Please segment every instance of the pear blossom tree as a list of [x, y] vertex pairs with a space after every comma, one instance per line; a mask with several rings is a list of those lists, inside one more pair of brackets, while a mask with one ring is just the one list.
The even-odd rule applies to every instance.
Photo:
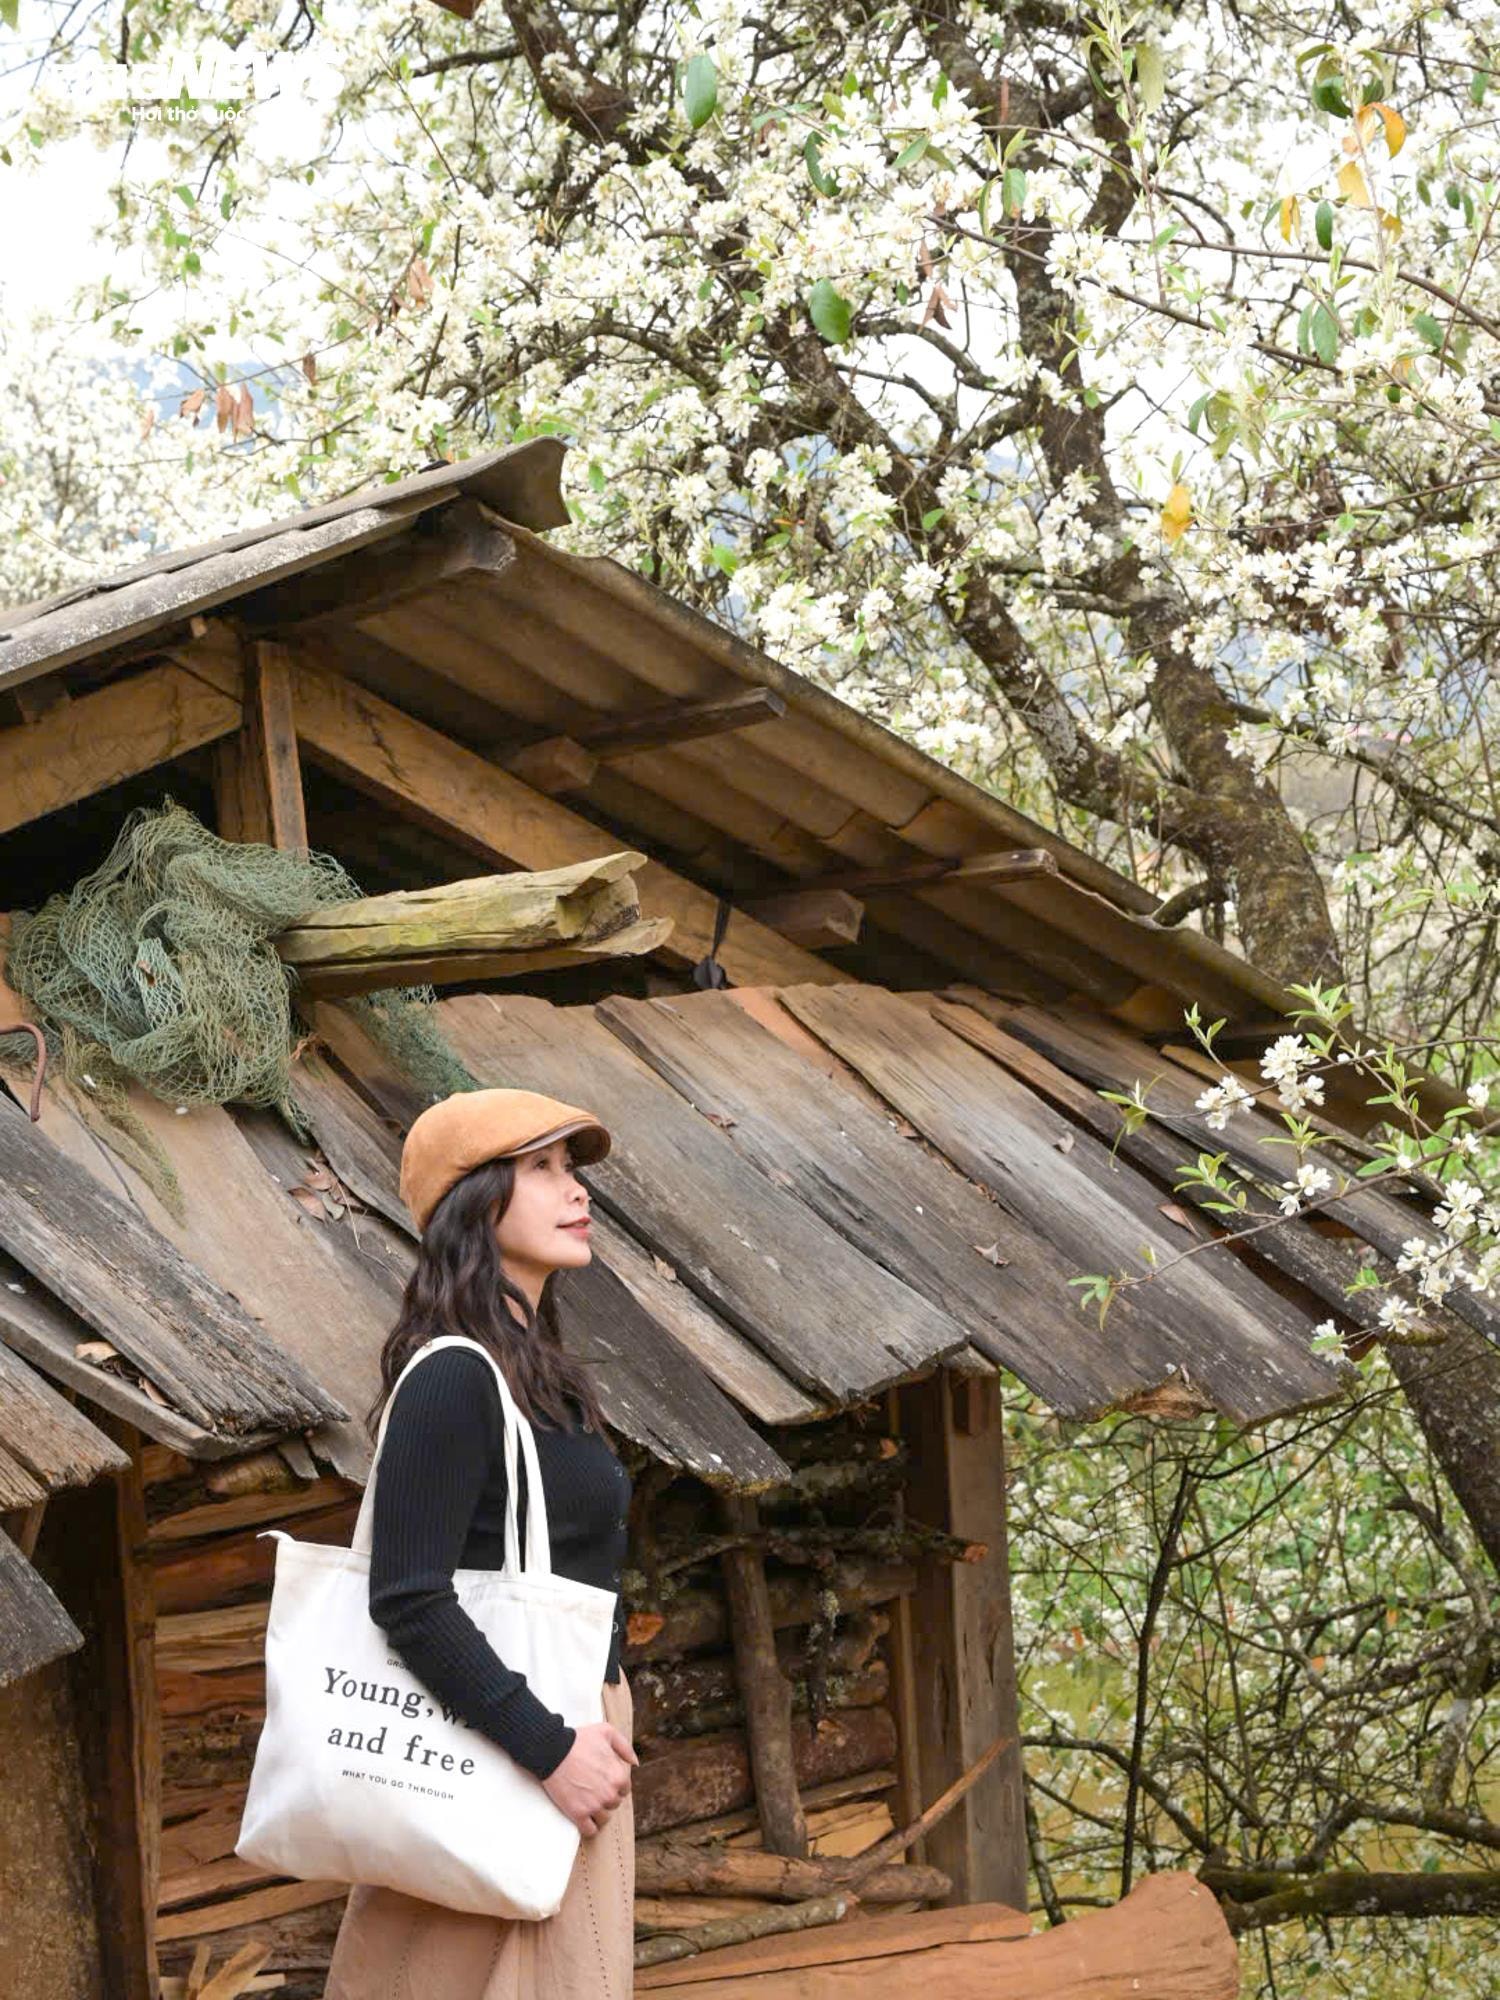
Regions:
[[[567, 542], [624, 560], [1159, 893], [1158, 924], [1197, 923], [1303, 993], [1305, 1016], [1266, 1055], [1258, 1087], [1226, 1068], [1199, 1103], [1212, 1132], [1255, 1097], [1286, 1121], [1286, 1170], [1258, 1189], [1207, 1151], [1183, 1173], [1235, 1223], [1315, 1212], [1346, 1190], [1317, 1118], [1327, 1065], [1353, 1061], [1388, 1120], [1375, 1172], [1442, 1185], [1435, 1240], [1413, 1238], [1372, 1319], [1382, 1462], [1411, 1504], [1391, 1554], [1429, 1615], [1464, 1598], [1465, 1642], [1405, 1660], [1439, 1714], [1466, 1702], [1443, 1752], [1447, 1776], [1421, 1837], [1465, 1845], [1488, 1764], [1478, 1709], [1495, 1672], [1492, 1565], [1500, 1560], [1500, 1409], [1494, 1348], [1457, 1314], [1439, 1350], [1424, 1333], [1422, 1305], [1495, 1297], [1500, 1196], [1491, 1124], [1500, 798], [1492, 748], [1500, 593], [1499, 9], [1492, 0], [1344, 4], [1312, 15], [1278, 1], [1064, 0], [697, 0], [484, 0], [470, 20], [416, 0], [223, 0], [195, 7], [4, 0], [31, 75], [0, 158], [17, 185], [65, 141], [99, 144], [100, 256], [79, 307], [113, 362], [87, 382], [77, 326], [8, 333], [0, 361], [0, 502], [13, 528], [6, 591], [27, 598], [140, 553], [520, 436], [569, 436]], [[1216, 1442], [1141, 1451], [1129, 1527], [1167, 1621], [1189, 1618], [1176, 1559], [1234, 1452]], [[1126, 1735], [1128, 1806], [1096, 1814], [1130, 1859], [1172, 1717], [1146, 1707]], [[1424, 1064], [1472, 1090], [1467, 1112], [1425, 1128], [1409, 1085]], [[1396, 1813], [1417, 1774], [1369, 1766], [1342, 1797]], [[1193, 1825], [1260, 1866], [1250, 1818], [1227, 1835], [1207, 1811]], [[1150, 1271], [1088, 1275], [1099, 1304]], [[1075, 1549], [1068, 1588], [1106, 1589]], [[1313, 1814], [1300, 1859], [1334, 1853]], [[1232, 1705], [1257, 1698], [1245, 1677], [1213, 1686]], [[1188, 1481], [1164, 1539], [1157, 1501]]]

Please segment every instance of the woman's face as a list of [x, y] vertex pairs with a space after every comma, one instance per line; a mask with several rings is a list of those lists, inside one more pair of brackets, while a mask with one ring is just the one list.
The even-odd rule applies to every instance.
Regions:
[[513, 1191], [508, 1205], [495, 1227], [503, 1264], [507, 1272], [535, 1303], [549, 1271], [590, 1263], [589, 1195], [570, 1165], [568, 1141], [562, 1137], [541, 1148], [516, 1156]]

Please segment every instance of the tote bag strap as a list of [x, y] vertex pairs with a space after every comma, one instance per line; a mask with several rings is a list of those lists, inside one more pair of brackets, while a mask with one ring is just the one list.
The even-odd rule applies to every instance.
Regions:
[[389, 1418], [402, 1382], [422, 1360], [443, 1347], [460, 1346], [477, 1350], [491, 1366], [502, 1404], [507, 1483], [504, 1572], [514, 1575], [519, 1572], [517, 1440], [526, 1464], [527, 1491], [526, 1575], [537, 1577], [552, 1576], [550, 1538], [546, 1504], [533, 1428], [519, 1409], [504, 1374], [491, 1353], [477, 1341], [461, 1335], [443, 1335], [424, 1344], [407, 1360], [382, 1411], [373, 1457], [350, 1544], [351, 1551], [368, 1557], [371, 1551], [376, 1481]]

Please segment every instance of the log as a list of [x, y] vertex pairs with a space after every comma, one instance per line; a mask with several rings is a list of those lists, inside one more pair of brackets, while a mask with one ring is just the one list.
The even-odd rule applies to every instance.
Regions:
[[[775, 1855], [806, 1857], [808, 1850], [806, 1819], [798, 1791], [792, 1740], [792, 1689], [777, 1657], [770, 1601], [763, 1561], [758, 1550], [741, 1547], [726, 1550], [721, 1560], [757, 1806], [766, 1847]], [[718, 1498], [724, 1526], [732, 1534], [754, 1534], [758, 1518], [755, 1500], [744, 1494], [727, 1493]]]
[[940, 1870], [916, 1864], [889, 1864], [867, 1871], [857, 1883], [851, 1879], [851, 1863], [844, 1858], [791, 1857], [760, 1849], [723, 1849], [665, 1842], [637, 1850], [637, 1892], [648, 1895], [751, 1896], [780, 1901], [798, 1901], [851, 1889], [865, 1903], [888, 1903], [909, 1899], [934, 1900], [949, 1893], [952, 1881]]
[[[637, 1837], [750, 1804], [753, 1795], [748, 1746], [743, 1732], [727, 1732], [723, 1737], [696, 1739], [643, 1759], [632, 1781]], [[815, 1734], [800, 1717], [792, 1725], [794, 1764], [799, 1785], [814, 1785], [889, 1763], [895, 1751], [895, 1728], [888, 1709], [831, 1711]]]
[[654, 1937], [636, 1946], [635, 1963], [638, 1969], [672, 1960], [679, 1960], [721, 1947], [769, 1935], [798, 1932], [840, 1922], [852, 1908], [856, 1899], [846, 1892], [780, 1908], [775, 1908], [703, 1925], [683, 1933]]
[[[825, 1579], [803, 1573], [767, 1575], [772, 1624], [778, 1629], [812, 1623], [820, 1614], [820, 1598], [825, 1588], [833, 1588], [844, 1612], [885, 1604], [916, 1587], [916, 1573], [908, 1563], [880, 1563], [849, 1560], [836, 1563]], [[627, 1671], [638, 1661], [666, 1659], [723, 1646], [730, 1634], [727, 1607], [721, 1594], [704, 1589], [685, 1589], [658, 1610], [662, 1623], [639, 1640], [627, 1645], [623, 1656]]]
[[[629, 1674], [637, 1734], [693, 1734], [740, 1725], [743, 1713], [725, 1712], [717, 1722], [699, 1719], [714, 1711], [734, 1709], [740, 1698], [732, 1654], [633, 1665]], [[873, 1656], [891, 1621], [884, 1613], [868, 1613], [842, 1623], [826, 1650], [826, 1664], [832, 1675], [851, 1688], [866, 1685], [861, 1670], [885, 1665]], [[807, 1632], [789, 1627], [775, 1637], [780, 1668], [794, 1684], [794, 1703], [806, 1696], [797, 1684], [808, 1671]], [[846, 1695], [833, 1697], [833, 1706], [865, 1706], [865, 1699]]]
[[[805, 1808], [813, 1810], [842, 1801], [868, 1799], [879, 1793], [893, 1790], [899, 1781], [894, 1770], [881, 1769], [857, 1773], [816, 1786], [804, 1786], [802, 1794]], [[704, 1842], [759, 1830], [758, 1816], [751, 1807], [682, 1824], [672, 1829], [669, 1836], [675, 1842], [689, 1841]]]
[[254, 1921], [259, 1921], [346, 1898], [349, 1884], [337, 1882], [300, 1881], [285, 1883], [215, 1904], [178, 1912], [162, 1917], [157, 1926], [157, 1939], [162, 1942], [217, 1934]]
[[1143, 1879], [1122, 1903], [1033, 1936], [1016, 1934], [1017, 1914], [993, 1903], [894, 1917], [879, 1917], [790, 1940], [767, 1939], [646, 1973], [635, 1982], [639, 1992], [678, 1987], [691, 2000], [798, 2000], [907, 2000], [914, 1991], [938, 1991], [945, 2000], [1234, 2000], [1241, 1989], [1237, 1949], [1212, 1894], [1187, 1873], [1154, 1875]]
[[[632, 1675], [636, 1741], [661, 1737], [677, 1739], [740, 1727], [745, 1723], [744, 1704], [738, 1686], [731, 1686], [710, 1699], [707, 1695], [694, 1699], [683, 1686], [674, 1687], [666, 1699], [642, 1693]], [[884, 1661], [876, 1659], [856, 1671], [829, 1675], [824, 1682], [826, 1705], [840, 1709], [882, 1705], [888, 1698], [890, 1675]], [[792, 1714], [805, 1714], [809, 1711], [810, 1697], [807, 1682], [800, 1678], [790, 1686]]]
[[471, 979], [479, 966], [540, 953], [561, 954], [562, 963], [581, 953], [596, 957], [640, 925], [639, 897], [634, 875], [648, 857], [632, 849], [619, 852], [550, 869], [478, 876], [412, 891], [398, 891], [325, 906], [285, 929], [275, 941], [279, 956], [297, 970], [299, 987], [314, 995], [355, 992], [431, 979], [437, 967], [446, 980]]

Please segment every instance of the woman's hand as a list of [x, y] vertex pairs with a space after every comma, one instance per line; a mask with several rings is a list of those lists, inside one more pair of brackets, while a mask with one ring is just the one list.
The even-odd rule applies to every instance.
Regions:
[[571, 1750], [542, 1783], [549, 1796], [586, 1837], [600, 1832], [609, 1814], [624, 1800], [631, 1788], [630, 1768], [640, 1761], [628, 1739], [609, 1722], [579, 1726]]

